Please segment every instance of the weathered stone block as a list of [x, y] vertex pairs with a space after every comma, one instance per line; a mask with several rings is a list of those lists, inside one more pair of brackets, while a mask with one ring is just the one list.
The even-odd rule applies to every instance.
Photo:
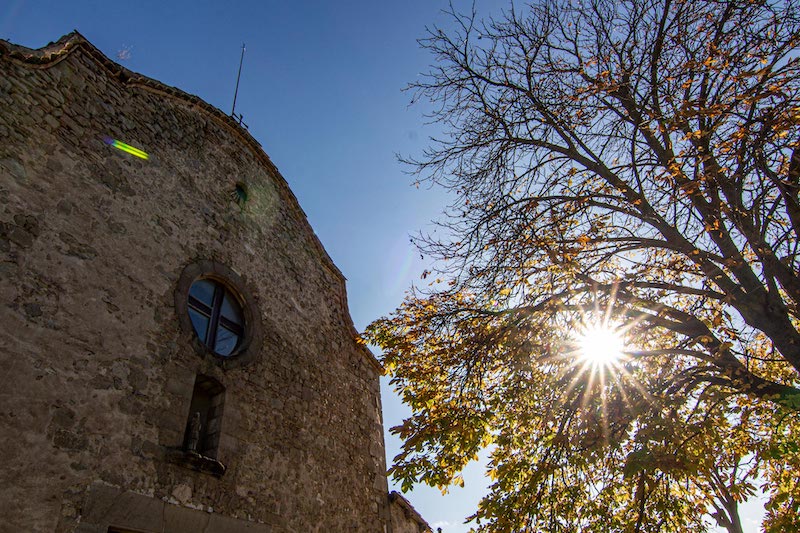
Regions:
[[207, 529], [208, 533], [268, 533], [272, 530], [268, 525], [249, 522], [228, 517], [217, 514], [211, 514], [209, 518]]
[[83, 510], [83, 522], [90, 524], [96, 524], [107, 527], [116, 525], [128, 528], [155, 532], [161, 530], [162, 518], [164, 510], [164, 502], [150, 497], [99, 484], [93, 484], [88, 492], [86, 505]]
[[176, 506], [174, 505], [166, 505], [164, 515], [163, 533], [174, 533], [197, 532], [208, 531], [209, 519], [211, 515], [208, 513]]

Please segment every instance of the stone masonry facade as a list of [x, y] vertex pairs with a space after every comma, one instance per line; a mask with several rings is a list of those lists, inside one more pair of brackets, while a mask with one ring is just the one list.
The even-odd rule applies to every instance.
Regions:
[[[380, 367], [370, 352], [358, 344], [346, 304], [344, 279], [315, 236], [288, 185], [255, 140], [228, 116], [196, 97], [127, 70], [110, 60], [76, 32], [36, 51], [0, 41], [0, 360], [0, 427], [4, 456], [0, 476], [0, 531], [159, 532], [392, 532], [390, 505], [387, 490], [379, 385]], [[205, 274], [235, 281], [249, 332], [247, 356], [220, 357], [203, 348], [188, 323], [181, 284]], [[214, 415], [215, 458], [185, 452], [193, 397], [205, 386]], [[108, 144], [114, 138], [148, 153], [146, 160]]]

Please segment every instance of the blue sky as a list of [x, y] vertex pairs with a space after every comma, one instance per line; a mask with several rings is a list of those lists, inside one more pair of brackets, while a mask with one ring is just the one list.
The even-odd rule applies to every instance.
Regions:
[[[411, 0], [391, 2], [361, 0], [317, 1], [146, 1], [132, 2], [3, 0], [0, 4], [0, 38], [37, 49], [76, 28], [110, 58], [131, 69], [198, 96], [230, 113], [242, 43], [247, 45], [236, 110], [286, 178], [329, 254], [348, 280], [349, 307], [355, 324], [360, 331], [371, 321], [394, 310], [426, 264], [410, 244], [409, 235], [429, 228], [447, 201], [441, 192], [415, 188], [395, 154], [418, 155], [437, 130], [425, 124], [424, 105], [409, 106], [412, 95], [401, 90], [427, 68], [434, 59], [416, 43], [429, 25], [450, 23], [440, 11], [448, 6], [445, 0]], [[434, 528], [442, 527], [444, 533], [463, 533], [469, 528], [461, 523], [474, 510], [486, 484], [479, 465], [472, 465], [465, 474], [466, 488], [454, 488], [447, 496], [423, 486], [405, 495]], [[399, 423], [406, 411], [383, 380], [385, 428]], [[495, 13], [508, 4], [503, 0], [476, 0], [479, 14]], [[762, 512], [749, 507], [741, 513], [749, 531], [758, 531], [752, 520]], [[388, 460], [398, 452], [400, 442], [386, 434]], [[456, 8], [469, 9], [470, 1], [456, 0]]]

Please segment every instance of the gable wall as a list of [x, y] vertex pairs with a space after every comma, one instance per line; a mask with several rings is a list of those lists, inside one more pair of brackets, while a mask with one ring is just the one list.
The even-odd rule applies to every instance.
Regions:
[[[6, 436], [6, 465], [0, 472], [0, 502], [11, 530], [71, 531], [81, 525], [88, 532], [87, 512], [93, 505], [90, 487], [105, 486], [247, 522], [267, 524], [271, 531], [383, 531], [387, 519], [386, 486], [377, 365], [355, 342], [345, 303], [343, 279], [322, 250], [281, 176], [237, 127], [208, 111], [208, 105], [145, 80], [113, 76], [88, 43], [41, 65], [10, 53], [0, 55], [0, 293], [0, 358], [5, 369], [0, 375], [0, 424]], [[174, 302], [175, 286], [184, 267], [201, 259], [225, 264], [242, 277], [261, 314], [264, 342], [251, 364], [227, 370], [193, 350], [191, 336], [181, 330]], [[228, 469], [220, 478], [168, 462], [167, 457], [182, 441], [196, 374], [212, 375], [226, 387], [219, 457]], [[150, 157], [146, 162], [103, 143], [108, 136], [145, 150]], [[230, 197], [238, 181], [247, 185], [248, 199], [242, 208]], [[107, 530], [98, 517], [94, 531]]]

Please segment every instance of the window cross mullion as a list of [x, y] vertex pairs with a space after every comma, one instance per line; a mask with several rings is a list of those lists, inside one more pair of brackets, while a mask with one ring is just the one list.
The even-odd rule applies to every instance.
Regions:
[[240, 336], [243, 335], [243, 328], [241, 325], [234, 322], [230, 320], [223, 315], [220, 315], [219, 320], [219, 324], [223, 327], [231, 331]]
[[189, 306], [193, 308], [197, 311], [209, 316], [212, 314], [212, 308], [210, 307], [193, 296], [189, 295], [188, 300]]
[[215, 346], [220, 315], [223, 300], [225, 294], [225, 290], [222, 285], [218, 284], [215, 287], [208, 333], [206, 343], [213, 351]]

